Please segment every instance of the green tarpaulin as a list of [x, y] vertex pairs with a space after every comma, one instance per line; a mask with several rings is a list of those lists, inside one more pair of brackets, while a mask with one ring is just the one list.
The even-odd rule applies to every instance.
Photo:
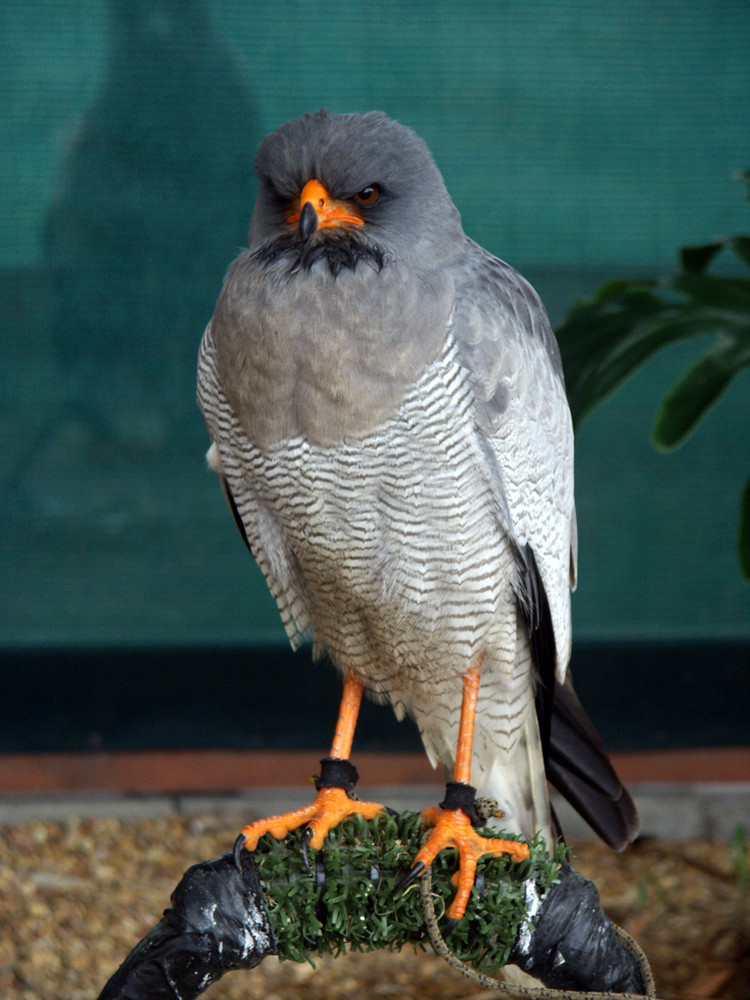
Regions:
[[[254, 195], [252, 156], [259, 138], [284, 120], [324, 104], [335, 111], [381, 109], [418, 130], [433, 150], [470, 234], [533, 280], [555, 320], [605, 278], [670, 271], [679, 245], [747, 229], [750, 210], [731, 174], [750, 165], [750, 19], [746, 2], [459, 1], [355, 3], [181, 0], [4, 0], [0, 14], [0, 284], [2, 331], [0, 378], [1, 571], [0, 644], [7, 647], [285, 642], [278, 615], [202, 460], [208, 442], [194, 400], [195, 356], [225, 270], [245, 238]], [[692, 441], [674, 456], [656, 455], [646, 439], [659, 401], [680, 369], [686, 348], [663, 354], [582, 424], [577, 456], [581, 586], [574, 600], [574, 635], [579, 638], [750, 638], [750, 589], [741, 581], [734, 550], [738, 497], [750, 467], [750, 381], [741, 379]]]

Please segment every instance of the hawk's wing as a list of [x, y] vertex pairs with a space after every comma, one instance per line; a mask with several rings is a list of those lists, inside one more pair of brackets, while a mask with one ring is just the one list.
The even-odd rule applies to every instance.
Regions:
[[575, 586], [577, 538], [573, 488], [573, 429], [565, 392], [560, 354], [544, 308], [534, 290], [516, 271], [470, 242], [453, 318], [453, 330], [474, 385], [477, 420], [496, 471], [509, 522], [508, 529], [522, 561], [524, 579], [522, 599], [532, 630], [543, 627], [546, 600], [554, 644], [554, 671], [562, 684], [571, 649], [570, 588]]
[[519, 598], [527, 618], [534, 662], [539, 675], [537, 703], [547, 776], [603, 838], [615, 849], [621, 849], [638, 834], [639, 822], [632, 800], [614, 771], [595, 730], [579, 702], [566, 672], [571, 650], [570, 591], [576, 584], [577, 536], [573, 488], [573, 431], [558, 347], [542, 303], [530, 285], [516, 271], [470, 242], [469, 258], [459, 287], [452, 328], [474, 386], [478, 426], [497, 478], [499, 507], [509, 522], [507, 528], [516, 547], [521, 570]]

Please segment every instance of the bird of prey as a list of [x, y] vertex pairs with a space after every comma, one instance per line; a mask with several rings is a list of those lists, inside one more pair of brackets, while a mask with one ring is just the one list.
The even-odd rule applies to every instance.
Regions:
[[415, 720], [430, 760], [453, 770], [443, 803], [422, 813], [431, 830], [410, 874], [417, 874], [446, 845], [459, 849], [458, 891], [447, 914], [454, 922], [463, 915], [480, 855], [505, 852], [523, 859], [526, 845], [479, 837], [476, 792], [497, 802], [507, 827], [528, 838], [540, 830], [550, 843], [558, 833], [548, 800], [548, 778], [611, 846], [620, 850], [637, 834], [638, 817], [573, 689], [567, 668], [571, 646], [570, 591], [576, 576], [576, 525], [573, 491], [573, 437], [560, 357], [544, 308], [534, 290], [517, 272], [469, 239], [427, 147], [414, 132], [381, 113], [334, 115], [322, 110], [284, 124], [261, 143], [255, 161], [259, 187], [247, 248], [230, 268], [199, 352], [198, 394], [211, 441], [208, 462], [216, 470], [240, 532], [265, 576], [293, 646], [312, 635], [314, 655], [327, 653], [344, 678], [340, 719], [311, 806], [249, 825], [243, 832], [250, 850], [265, 832], [277, 837], [304, 825], [309, 844], [321, 848], [326, 832], [352, 811], [371, 817], [383, 807], [348, 795], [357, 773], [348, 758], [363, 690]]

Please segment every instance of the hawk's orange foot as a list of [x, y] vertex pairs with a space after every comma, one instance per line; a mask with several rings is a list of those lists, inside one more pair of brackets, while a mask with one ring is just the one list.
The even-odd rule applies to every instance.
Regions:
[[[447, 801], [440, 807], [430, 807], [424, 810], [421, 815], [424, 822], [433, 828], [426, 842], [416, 856], [414, 866], [404, 882], [408, 881], [417, 875], [433, 862], [438, 853], [446, 847], [457, 848], [459, 856], [459, 870], [451, 879], [457, 887], [457, 893], [446, 912], [449, 922], [447, 932], [449, 933], [464, 914], [474, 881], [478, 859], [486, 855], [508, 854], [516, 861], [524, 861], [529, 855], [528, 845], [514, 841], [481, 837], [475, 831], [469, 814], [462, 808], [445, 808]], [[468, 792], [472, 786], [463, 786]], [[450, 787], [446, 799], [450, 800]]]
[[245, 827], [238, 838], [238, 848], [243, 846], [250, 850], [254, 850], [262, 836], [268, 833], [277, 839], [283, 839], [291, 831], [306, 826], [303, 851], [309, 846], [320, 850], [327, 833], [347, 817], [354, 814], [360, 814], [366, 819], [371, 819], [386, 808], [377, 802], [363, 802], [350, 798], [348, 792], [357, 780], [356, 770], [348, 760], [326, 758], [321, 762], [322, 772], [315, 784], [318, 790], [315, 800], [309, 805], [292, 812], [259, 820]]

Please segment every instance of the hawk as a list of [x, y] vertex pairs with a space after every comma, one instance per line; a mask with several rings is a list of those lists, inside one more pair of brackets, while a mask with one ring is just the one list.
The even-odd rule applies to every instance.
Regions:
[[540, 831], [551, 844], [558, 832], [548, 799], [548, 778], [612, 847], [622, 849], [638, 832], [636, 813], [573, 689], [568, 666], [571, 647], [570, 591], [576, 580], [576, 524], [573, 489], [573, 435], [559, 351], [541, 300], [521, 275], [468, 238], [436, 164], [420, 137], [381, 113], [334, 115], [322, 110], [285, 124], [261, 142], [255, 165], [260, 184], [247, 246], [230, 268], [200, 348], [197, 392], [211, 440], [208, 461], [218, 474], [239, 530], [266, 578], [293, 646], [312, 636], [314, 656], [327, 654], [344, 677], [340, 717], [313, 803], [293, 813], [253, 823], [243, 831], [248, 849], [266, 832], [278, 837], [304, 825], [309, 844], [319, 848], [327, 831], [353, 811], [371, 818], [383, 807], [348, 795], [356, 773], [348, 758], [363, 690], [415, 720], [429, 759], [452, 771], [444, 802], [422, 813], [432, 830], [409, 875], [417, 874], [445, 845], [459, 848], [458, 890], [447, 915], [455, 922], [464, 912], [479, 856], [504, 852], [523, 859], [526, 845], [480, 837], [475, 793], [496, 800], [507, 827], [528, 838]]

